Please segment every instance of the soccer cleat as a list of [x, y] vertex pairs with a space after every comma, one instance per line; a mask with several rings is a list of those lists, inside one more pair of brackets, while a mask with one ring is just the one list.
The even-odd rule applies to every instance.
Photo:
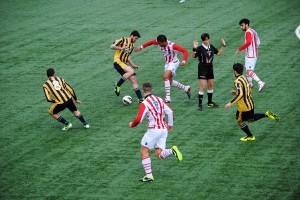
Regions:
[[167, 103], [171, 103], [171, 99], [165, 98], [164, 102]]
[[176, 156], [179, 161], [181, 161], [183, 159], [182, 155], [177, 146], [173, 146], [172, 149], [173, 154]]
[[186, 92], [187, 95], [190, 100], [191, 96], [191, 86], [187, 86], [188, 88]]
[[62, 128], [63, 131], [67, 131], [68, 129], [72, 128], [72, 124], [70, 123], [69, 123]]
[[139, 180], [142, 182], [150, 182], [154, 181], [154, 177], [152, 175], [151, 178], [149, 178], [146, 176], [145, 176]]
[[185, 3], [185, 0], [180, 0], [179, 3]]
[[84, 128], [89, 129], [90, 127], [90, 125], [89, 124], [85, 124], [84, 127]]
[[255, 136], [248, 136], [240, 138], [240, 140], [245, 142], [250, 141], [254, 141], [255, 140]]
[[214, 102], [210, 102], [212, 103], [208, 103], [208, 107], [211, 108], [215, 107], [215, 108], [220, 106], [216, 103]]
[[139, 103], [142, 103], [144, 100], [144, 98], [140, 99], [139, 98]]
[[258, 86], [259, 89], [258, 90], [260, 93], [265, 87], [266, 83], [261, 81]]
[[199, 111], [203, 111], [203, 106], [202, 105], [198, 105], [198, 109]]
[[120, 94], [120, 89], [121, 89], [118, 85], [117, 87], [117, 82], [115, 85], [115, 93], [118, 97]]
[[268, 111], [265, 113], [267, 117], [275, 121], [279, 121], [279, 117], [275, 114], [270, 111]]

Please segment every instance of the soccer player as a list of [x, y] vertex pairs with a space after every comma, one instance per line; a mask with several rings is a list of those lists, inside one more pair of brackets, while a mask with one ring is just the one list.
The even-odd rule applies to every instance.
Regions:
[[255, 138], [249, 129], [249, 127], [243, 122], [247, 121], [250, 122], [254, 122], [263, 118], [267, 117], [273, 120], [278, 121], [279, 117], [275, 114], [270, 111], [268, 111], [265, 113], [255, 113], [254, 115], [254, 103], [250, 95], [250, 89], [249, 84], [247, 80], [243, 75], [243, 71], [244, 67], [243, 65], [239, 63], [235, 63], [234, 65], [233, 63], [233, 67], [234, 77], [235, 75], [236, 79], [234, 82], [235, 90], [231, 90], [231, 94], [236, 95], [230, 102], [225, 105], [225, 109], [228, 109], [233, 105], [237, 103], [238, 105], [238, 109], [236, 113], [236, 116], [237, 122], [240, 127], [244, 132], [246, 135], [246, 137], [242, 137], [240, 140], [245, 142], [248, 141], [253, 141], [256, 139]]
[[[152, 45], [159, 45], [160, 49], [162, 52], [164, 56], [165, 60], [165, 67], [164, 80], [166, 95], [165, 101], [166, 103], [170, 103], [171, 102], [170, 93], [170, 87], [171, 85], [175, 87], [179, 88], [183, 90], [187, 93], [188, 98], [192, 97], [191, 96], [191, 88], [190, 86], [186, 86], [179, 82], [175, 80], [172, 78], [176, 75], [176, 71], [180, 63], [181, 67], [182, 66], [185, 66], [188, 58], [188, 51], [184, 48], [168, 40], [166, 36], [164, 35], [159, 35], [156, 40], [151, 40], [136, 48], [134, 52], [140, 52], [142, 49]], [[183, 54], [183, 60], [181, 63], [177, 57], [178, 52], [184, 53]]]
[[43, 90], [47, 101], [53, 103], [48, 112], [52, 117], [61, 123], [64, 124], [63, 131], [67, 131], [68, 129], [72, 128], [72, 124], [65, 119], [61, 116], [60, 117], [59, 112], [63, 111], [67, 107], [74, 115], [76, 117], [82, 122], [85, 128], [90, 128], [90, 126], [80, 112], [76, 107], [73, 101], [73, 100], [78, 104], [82, 103], [77, 98], [75, 92], [69, 84], [63, 79], [59, 77], [55, 76], [55, 72], [53, 68], [49, 68], [47, 71], [48, 80], [43, 84]]
[[[144, 168], [146, 175], [139, 181], [145, 182], [149, 182], [154, 181], [154, 176], [153, 178], [152, 172], [150, 154], [151, 149], [155, 148], [155, 154], [157, 158], [165, 159], [174, 154], [180, 162], [182, 159], [182, 155], [177, 146], [173, 146], [171, 149], [166, 149], [166, 140], [168, 136], [168, 131], [172, 131], [173, 125], [173, 112], [171, 108], [160, 98], [156, 96], [152, 95], [152, 85], [149, 83], [144, 83], [142, 90], [145, 96], [145, 100], [140, 104], [139, 110], [135, 120], [129, 123], [129, 127], [133, 128], [138, 125], [142, 121], [145, 116], [147, 117], [148, 127], [147, 131], [141, 141], [141, 147], [140, 151], [142, 159], [142, 164]], [[167, 125], [164, 116], [167, 113], [168, 120]]]
[[218, 56], [222, 54], [223, 51], [226, 46], [225, 40], [221, 38], [222, 46], [219, 50], [215, 48], [211, 43], [210, 45], [210, 37], [208, 33], [203, 33], [201, 36], [202, 43], [199, 47], [198, 45], [198, 41], [194, 39], [194, 45], [192, 53], [192, 57], [196, 58], [197, 56], [199, 61], [198, 68], [199, 91], [198, 96], [198, 110], [201, 111], [203, 110], [202, 102], [204, 93], [204, 90], [206, 86], [206, 81], [207, 83], [208, 105], [209, 108], [218, 107], [218, 104], [212, 101], [213, 93], [214, 80], [213, 63], [214, 54], [218, 55]]
[[[129, 37], [123, 37], [117, 40], [112, 44], [110, 48], [116, 51], [114, 55], [114, 61], [113, 65], [116, 70], [120, 73], [121, 77], [117, 83], [115, 85], [115, 92], [118, 97], [120, 93], [121, 86], [128, 78], [131, 83], [134, 90], [138, 98], [140, 103], [143, 101], [143, 98], [140, 90], [138, 86], [137, 80], [135, 76], [136, 74], [134, 70], [134, 69], [138, 69], [138, 66], [133, 63], [130, 56], [134, 48], [134, 44], [140, 37], [140, 35], [138, 31], [132, 31], [132, 32]], [[126, 64], [129, 62], [130, 66]]]
[[257, 60], [258, 54], [258, 48], [260, 44], [260, 40], [256, 31], [253, 29], [249, 27], [250, 21], [251, 20], [245, 19], [241, 19], [239, 23], [240, 27], [242, 31], [245, 31], [245, 44], [239, 47], [236, 53], [239, 54], [242, 50], [246, 50], [245, 57], [245, 65], [247, 77], [247, 79], [249, 82], [251, 90], [252, 93], [252, 87], [253, 89], [252, 79], [254, 79], [258, 84], [258, 90], [259, 92], [263, 90], [266, 84], [266, 83], [261, 80], [260, 79], [254, 71]]

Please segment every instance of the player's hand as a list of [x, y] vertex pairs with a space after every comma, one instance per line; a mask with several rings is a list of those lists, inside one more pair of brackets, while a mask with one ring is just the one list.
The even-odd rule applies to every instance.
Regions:
[[240, 54], [241, 51], [238, 49], [236, 52], [236, 54]]
[[196, 40], [193, 41], [194, 48], [197, 48], [198, 46], [198, 41]]
[[134, 49], [135, 52], [138, 52], [142, 51], [142, 50], [141, 46], [139, 46]]
[[136, 69], [140, 68], [136, 65], [132, 65], [132, 68]]
[[132, 122], [129, 122], [129, 127], [132, 128]]
[[78, 104], [81, 104], [81, 101], [77, 99], [75, 102]]
[[171, 126], [167, 125], [167, 129], [170, 133], [172, 131], [173, 127], [174, 126]]
[[182, 61], [180, 65], [181, 66], [185, 66], [186, 65], [186, 61]]
[[229, 109], [231, 107], [231, 103], [230, 102], [226, 104], [224, 108], [227, 109]]
[[223, 47], [226, 47], [226, 43], [223, 37], [221, 40], [221, 42]]
[[236, 91], [235, 90], [231, 90], [230, 93], [230, 94], [235, 95], [236, 93]]

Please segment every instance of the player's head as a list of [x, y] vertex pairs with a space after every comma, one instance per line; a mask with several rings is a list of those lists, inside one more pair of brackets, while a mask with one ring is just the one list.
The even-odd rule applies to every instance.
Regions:
[[55, 72], [53, 68], [49, 68], [48, 70], [47, 68], [47, 77], [49, 77], [54, 76]]
[[131, 41], [132, 42], [134, 43], [135, 42], [141, 37], [138, 31], [134, 30], [135, 31], [132, 31], [130, 35]]
[[152, 84], [150, 83], [145, 83], [144, 82], [143, 87], [142, 89], [144, 94], [151, 94], [152, 92]]
[[243, 73], [244, 66], [240, 63], [234, 63], [233, 65], [233, 69], [235, 73], [235, 76], [240, 75], [244, 74]]
[[208, 45], [209, 43], [210, 37], [208, 33], [204, 33], [201, 35], [201, 39], [205, 45]]
[[249, 28], [250, 20], [245, 18], [243, 19], [241, 19], [239, 23], [241, 30], [245, 31]]
[[164, 47], [168, 46], [167, 45], [167, 37], [164, 35], [158, 35], [157, 37], [157, 41], [159, 45], [159, 46]]

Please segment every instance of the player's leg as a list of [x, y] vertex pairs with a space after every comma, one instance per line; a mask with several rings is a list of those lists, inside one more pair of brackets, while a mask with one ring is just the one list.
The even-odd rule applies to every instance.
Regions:
[[251, 132], [247, 124], [244, 123], [244, 121], [249, 121], [250, 119], [254, 119], [251, 116], [251, 112], [249, 111], [245, 112], [237, 111], [236, 113], [236, 117], [238, 125], [239, 125], [242, 130], [247, 136], [245, 137], [240, 138], [241, 141], [254, 141], [255, 139], [255, 138]]
[[135, 92], [137, 97], [138, 97], [140, 103], [144, 100], [140, 89], [139, 89], [136, 77], [134, 76], [136, 75], [133, 75], [129, 77], [129, 80], [132, 84], [132, 86]]
[[207, 80], [205, 79], [199, 79], [199, 85], [198, 100], [198, 110], [201, 111], [203, 110], [202, 101], [203, 103], [204, 89], [205, 89]]
[[88, 123], [85, 119], [81, 113], [77, 108], [74, 103], [72, 99], [71, 99], [67, 102], [66, 103], [66, 107], [73, 113], [75, 117], [79, 119], [83, 124], [85, 128], [90, 128], [90, 127]]
[[[171, 83], [171, 85], [178, 88], [183, 90], [183, 91], [187, 93], [188, 98], [192, 97], [191, 96], [191, 87], [189, 86], [187, 86], [173, 79]], [[175, 77], [177, 68], [178, 68], [179, 64], [179, 62], [175, 62], [177, 63], [170, 63], [168, 66], [168, 70], [171, 70], [172, 72], [172, 77]]]
[[120, 88], [123, 83], [130, 77], [135, 73], [133, 69], [125, 64], [126, 63], [118, 62], [120, 63], [114, 62], [114, 64], [113, 64], [115, 69], [120, 73], [121, 77], [117, 83], [116, 82], [115, 88], [115, 92], [118, 97], [120, 94]]
[[207, 77], [207, 81], [208, 87], [207, 85], [208, 90], [207, 88], [208, 102], [208, 106], [209, 108], [218, 107], [218, 104], [212, 101], [213, 94], [214, 82], [214, 73], [212, 68], [207, 70], [207, 74], [206, 79]]
[[258, 58], [245, 58], [245, 65], [247, 77], [248, 81], [250, 85], [250, 87], [253, 87], [252, 80], [253, 79], [258, 83], [259, 91], [263, 91], [261, 90], [265, 87], [266, 83], [261, 80], [260, 79], [254, 71], [257, 59]]
[[67, 130], [72, 127], [72, 124], [66, 120], [66, 119], [59, 115], [59, 112], [63, 111], [65, 109], [65, 105], [63, 104], [58, 104], [54, 103], [50, 108], [48, 111], [48, 112], [50, 115], [51, 116], [59, 122], [63, 124], [64, 124], [64, 126], [62, 130], [66, 131]]
[[164, 77], [164, 82], [166, 94], [165, 102], [167, 103], [171, 102], [170, 93], [171, 93], [170, 88], [172, 77], [172, 71], [170, 70], [165, 70], [164, 76], [163, 79]]
[[139, 181], [146, 182], [153, 181], [154, 179], [152, 172], [151, 160], [150, 155], [150, 150], [154, 148], [154, 146], [157, 142], [160, 136], [158, 130], [152, 129], [148, 129], [146, 133], [144, 135], [141, 141], [141, 147], [140, 151], [142, 160], [142, 164], [145, 172], [147, 174]]

